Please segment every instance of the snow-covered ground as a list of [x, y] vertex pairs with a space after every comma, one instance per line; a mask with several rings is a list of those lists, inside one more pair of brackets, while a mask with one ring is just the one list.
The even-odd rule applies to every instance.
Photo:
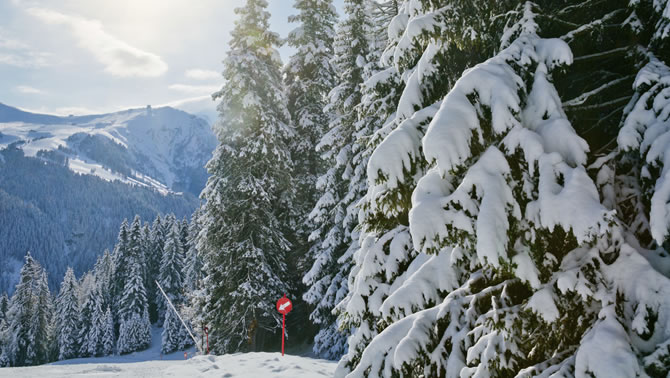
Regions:
[[157, 377], [228, 377], [291, 378], [332, 377], [336, 366], [336, 362], [291, 355], [281, 356], [281, 353], [242, 353], [219, 356], [196, 356], [196, 348], [187, 349], [188, 360], [184, 360], [184, 350], [165, 355], [160, 354], [161, 328], [152, 327], [152, 346], [146, 350], [127, 355], [92, 358], [82, 358], [60, 361], [47, 365], [16, 368], [0, 368], [0, 377], [23, 378], [40, 377], [44, 378], [95, 377], [103, 378], [110, 377], [140, 377], [144, 378]]
[[336, 362], [289, 355], [281, 356], [281, 353], [241, 353], [232, 355], [214, 356], [199, 356], [183, 360], [165, 360], [138, 362], [106, 362], [44, 365], [35, 367], [13, 368], [0, 368], [0, 377], [23, 378], [43, 377], [55, 378], [78, 377], [228, 377], [291, 378], [332, 377], [336, 366]]

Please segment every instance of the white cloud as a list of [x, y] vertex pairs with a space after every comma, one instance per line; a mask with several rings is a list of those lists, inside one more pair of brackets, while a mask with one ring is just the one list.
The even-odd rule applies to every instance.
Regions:
[[190, 69], [185, 72], [185, 76], [192, 79], [199, 80], [221, 80], [223, 75], [219, 72], [211, 70], [195, 69]]
[[139, 49], [107, 33], [99, 21], [87, 19], [79, 16], [69, 15], [44, 8], [29, 8], [28, 12], [43, 21], [50, 24], [63, 25], [69, 27], [81, 47], [90, 51], [101, 64], [105, 65], [105, 71], [115, 76], [128, 77], [155, 77], [163, 75], [167, 70], [168, 66], [159, 56]]
[[214, 85], [200, 85], [178, 84], [173, 84], [169, 86], [169, 89], [189, 94], [198, 95], [198, 94], [203, 96], [207, 95], [211, 97], [211, 94], [220, 90], [222, 86]]
[[203, 117], [207, 120], [210, 124], [218, 118], [218, 113], [216, 110], [216, 102], [212, 99], [211, 95], [202, 95], [204, 96], [199, 96], [180, 99], [158, 105], [155, 107], [167, 106], [180, 109], [189, 113]]
[[211, 96], [195, 96], [197, 97], [193, 97], [182, 99], [172, 101], [156, 106], [159, 107], [166, 106], [173, 107], [177, 107], [185, 105], [185, 104], [201, 102], [207, 102], [212, 103], [212, 100], [213, 101]]
[[19, 40], [7, 36], [1, 28], [0, 31], [0, 64], [4, 64], [24, 68], [33, 68], [44, 67], [49, 65], [48, 59], [50, 54], [42, 52], [36, 52], [27, 44]]
[[0, 64], [4, 64], [22, 68], [36, 68], [45, 67], [50, 65], [47, 59], [50, 55], [46, 53], [39, 53], [30, 51], [12, 52], [6, 52], [0, 51]]
[[105, 109], [91, 108], [80, 106], [66, 106], [64, 107], [60, 107], [53, 109], [55, 110], [50, 113], [53, 114], [65, 116], [68, 115], [84, 115], [99, 114], [103, 114], [111, 112], [120, 111], [121, 109], [114, 108], [112, 109]]
[[10, 38], [2, 34], [0, 34], [0, 49], [22, 50], [26, 50], [29, 49], [29, 46], [22, 42], [18, 40]]
[[29, 86], [24, 85], [20, 85], [16, 87], [16, 90], [22, 93], [27, 94], [46, 94], [46, 92], [42, 90]]

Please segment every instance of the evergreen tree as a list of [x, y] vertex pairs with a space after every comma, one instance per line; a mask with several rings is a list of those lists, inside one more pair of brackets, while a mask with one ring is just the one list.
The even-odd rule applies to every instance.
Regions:
[[189, 291], [193, 291], [199, 288], [203, 273], [203, 263], [201, 254], [198, 250], [197, 241], [198, 235], [202, 227], [200, 223], [200, 208], [198, 208], [192, 216], [188, 231], [188, 237], [187, 248], [185, 251], [184, 274], [184, 287]]
[[[160, 270], [159, 283], [174, 306], [178, 307], [184, 302], [183, 287], [183, 254], [182, 247], [183, 243], [182, 234], [183, 236], [184, 223], [180, 224], [176, 223], [171, 229], [165, 242], [165, 248]], [[164, 298], [161, 293], [157, 293], [164, 302], [165, 313], [164, 318], [161, 349], [163, 353], [168, 353], [192, 344], [191, 339], [177, 316]]]
[[[398, 104], [397, 121], [372, 154], [368, 168], [369, 190], [364, 203], [364, 234], [350, 284], [352, 292], [345, 304], [347, 317], [356, 330], [335, 376], [550, 376], [639, 376], [643, 365], [648, 374], [663, 376], [667, 345], [665, 338], [665, 293], [648, 291], [646, 287], [667, 287], [666, 279], [632, 244], [614, 213], [601, 204], [595, 184], [585, 171], [589, 145], [576, 134], [562, 107], [577, 103], [561, 100], [551, 76], [563, 74], [574, 58], [566, 42], [573, 42], [579, 33], [594, 33], [598, 29], [571, 22], [557, 28], [555, 20], [573, 15], [573, 5], [546, 4], [546, 10], [530, 2], [509, 9], [509, 4], [455, 1], [446, 6], [432, 2], [408, 1], [401, 5], [399, 17], [389, 27], [389, 36], [402, 35], [393, 51], [394, 63], [401, 74], [409, 66], [405, 88]], [[580, 8], [578, 17], [604, 12], [607, 23], [626, 20], [626, 12], [605, 10], [622, 5], [613, 1], [605, 7]], [[571, 29], [557, 39], [543, 39], [538, 35], [546, 29], [550, 35], [568, 24]], [[463, 62], [467, 65], [490, 53], [493, 57], [460, 74]]]
[[[292, 245], [289, 258], [290, 281], [299, 293], [303, 293], [306, 288], [301, 286], [301, 280], [307, 269], [310, 231], [308, 216], [316, 203], [317, 198], [316, 183], [317, 178], [324, 174], [326, 168], [315, 147], [326, 132], [332, 116], [323, 109], [328, 102], [328, 94], [336, 82], [335, 68], [332, 63], [333, 55], [333, 41], [337, 16], [331, 0], [308, 1], [296, 0], [293, 7], [300, 13], [289, 17], [289, 22], [299, 22], [297, 28], [290, 32], [287, 40], [289, 45], [297, 49], [284, 68], [284, 80], [289, 112], [294, 125], [296, 134], [292, 139], [290, 146], [292, 159], [294, 163], [293, 178], [296, 186], [296, 195], [292, 207], [294, 220], [289, 231]], [[308, 323], [309, 312], [305, 311], [301, 298], [296, 298], [294, 305], [295, 309], [288, 320], [290, 328], [301, 327]], [[306, 328], [304, 334], [311, 336]]]
[[101, 352], [103, 356], [106, 356], [114, 354], [115, 344], [116, 339], [114, 333], [114, 323], [110, 308], [107, 307], [102, 323], [104, 327], [102, 338], [102, 348]]
[[80, 310], [77, 321], [78, 325], [77, 344], [80, 347], [77, 351], [78, 356], [86, 357], [90, 356], [88, 346], [89, 332], [94, 322], [92, 316], [95, 305], [93, 291], [90, 291], [85, 297], [80, 307]]
[[162, 223], [161, 222], [162, 231], [162, 235], [165, 236], [169, 233], [173, 226], [177, 221], [176, 216], [172, 213], [166, 215]]
[[[287, 43], [297, 50], [290, 58], [284, 69], [284, 81], [286, 89], [287, 107], [295, 126], [295, 134], [290, 145], [292, 159], [294, 163], [294, 177], [297, 187], [297, 193], [293, 208], [296, 214], [297, 226], [295, 241], [306, 240], [309, 232], [306, 228], [307, 217], [317, 201], [315, 188], [317, 178], [325, 172], [325, 167], [315, 148], [327, 130], [332, 117], [324, 109], [327, 104], [329, 91], [335, 86], [336, 80], [335, 68], [331, 62], [333, 58], [334, 25], [337, 17], [331, 0], [320, 0], [316, 1], [296, 0], [293, 7], [300, 13], [289, 17], [289, 22], [296, 22], [300, 25], [289, 33]], [[293, 245], [297, 257], [304, 256], [309, 245]]]
[[[316, 1], [296, 0], [293, 7], [300, 13], [289, 17], [289, 22], [299, 23], [296, 29], [289, 33], [287, 41], [289, 45], [297, 49], [284, 68], [284, 80], [289, 112], [295, 128], [295, 134], [290, 145], [292, 159], [294, 163], [293, 177], [296, 187], [296, 196], [291, 208], [295, 218], [288, 233], [291, 238], [292, 248], [288, 257], [291, 283], [300, 294], [307, 288], [300, 287], [301, 280], [307, 269], [310, 231], [308, 216], [317, 202], [316, 180], [325, 173], [326, 168], [315, 147], [324, 135], [332, 117], [324, 109], [328, 101], [328, 93], [335, 85], [337, 79], [332, 60], [334, 55], [333, 44], [335, 32], [334, 27], [337, 17], [332, 0], [320, 0]], [[300, 298], [295, 298], [293, 315], [288, 319], [290, 328], [301, 327], [308, 323], [308, 313]], [[310, 335], [306, 328], [304, 335]]]
[[7, 314], [9, 307], [9, 298], [6, 292], [2, 292], [4, 293], [0, 296], [0, 320], [6, 320], [7, 318]]
[[9, 299], [6, 292], [0, 296], [0, 367], [4, 367], [9, 365], [9, 357], [6, 351], [8, 349], [9, 341], [7, 317], [9, 306]]
[[46, 281], [46, 276], [38, 262], [34, 260], [28, 251], [25, 257], [24, 264], [20, 272], [19, 282], [11, 299], [8, 313], [7, 344], [3, 350], [10, 366], [20, 366], [44, 363], [48, 361], [49, 317], [51, 308], [50, 295]]
[[[154, 280], [159, 276], [160, 263], [163, 253], [163, 246], [166, 234], [163, 231], [163, 223], [164, 223], [159, 214], [153, 222], [149, 239], [149, 248], [147, 252], [146, 263], [147, 278], [146, 287], [148, 293], [156, 293], [157, 289]], [[151, 322], [153, 323], [158, 321], [158, 307], [161, 299], [153, 296], [149, 298], [149, 313]]]
[[189, 224], [186, 218], [185, 216], [179, 224], [179, 235], [181, 246], [182, 251], [184, 251], [184, 253], [188, 250], [189, 244]]
[[131, 254], [129, 246], [129, 229], [127, 219], [124, 219], [120, 227], [120, 229], [117, 243], [115, 247], [113, 256], [114, 266], [112, 289], [112, 310], [114, 314], [116, 327], [120, 324], [121, 315], [120, 312], [120, 305], [124, 290], [124, 286], [128, 279], [129, 260]]
[[[154, 280], [156, 276], [152, 276], [149, 267], [149, 260], [152, 256], [152, 249], [153, 245], [151, 231], [151, 227], [148, 222], [144, 222], [141, 228], [140, 245], [143, 263], [143, 279], [144, 285], [147, 290], [147, 293], [152, 293], [148, 290], [150, 283]], [[151, 309], [154, 300], [149, 294], [148, 298], [148, 308]]]
[[78, 333], [79, 325], [78, 321], [80, 309], [77, 296], [77, 281], [71, 268], [67, 270], [61, 286], [59, 294], [55, 302], [55, 332], [57, 339], [58, 352], [57, 359], [60, 360], [76, 357], [78, 353]]
[[151, 326], [148, 313], [148, 303], [144, 280], [145, 275], [144, 262], [145, 255], [142, 249], [142, 235], [140, 217], [135, 218], [128, 234], [127, 276], [119, 306], [119, 318], [120, 326], [117, 346], [119, 353], [123, 354], [144, 349], [150, 345], [151, 339]]
[[147, 310], [145, 310], [142, 315], [133, 312], [130, 317], [123, 320], [120, 327], [119, 336], [117, 346], [119, 354], [125, 354], [140, 350], [145, 349], [150, 345], [151, 339], [151, 333], [149, 319]]
[[137, 214], [134, 218], [129, 230], [128, 239], [128, 246], [130, 254], [135, 261], [140, 263], [140, 269], [141, 276], [144, 280], [145, 274], [145, 254], [143, 248], [144, 247], [143, 230], [142, 223], [140, 218]]
[[221, 99], [218, 110], [222, 116], [214, 128], [220, 143], [207, 167], [211, 175], [201, 197], [206, 200], [203, 210], [203, 227], [198, 244], [204, 256], [206, 275], [204, 282], [206, 293], [204, 312], [211, 330], [210, 339], [215, 353], [262, 349], [266, 332], [275, 332], [281, 325], [281, 318], [273, 307], [277, 297], [291, 289], [285, 280], [286, 268], [285, 256], [290, 246], [285, 230], [290, 213], [288, 208], [294, 197], [292, 182], [292, 164], [288, 143], [289, 138], [293, 136], [281, 83], [281, 63], [276, 47], [280, 42], [278, 35], [269, 31], [269, 16], [266, 0], [248, 0], [244, 6], [235, 10], [239, 17], [235, 24], [228, 54], [224, 62], [224, 77], [228, 83], [213, 97]]
[[129, 276], [124, 289], [119, 308], [120, 321], [119, 336], [117, 346], [119, 353], [123, 354], [145, 349], [150, 345], [151, 339], [151, 325], [149, 320], [147, 298], [144, 286], [141, 264], [142, 264], [142, 256], [138, 254], [133, 254], [130, 259], [128, 268]]
[[101, 294], [103, 299], [103, 308], [112, 307], [113, 305], [112, 291], [114, 279], [114, 264], [113, 257], [109, 251], [110, 250], [105, 250], [102, 256], [99, 257], [95, 265], [93, 270], [97, 287]]
[[102, 306], [104, 300], [100, 291], [96, 287], [90, 294], [81, 313], [86, 314], [81, 325], [80, 342], [80, 354], [83, 356], [98, 356], [102, 355], [103, 349], [103, 338], [105, 327], [106, 327], [103, 308]]
[[357, 247], [353, 244], [357, 238], [357, 203], [364, 194], [365, 183], [360, 174], [365, 163], [361, 158], [361, 149], [357, 148], [359, 138], [380, 126], [379, 122], [363, 123], [361, 116], [362, 90], [373, 71], [368, 69], [368, 61], [373, 53], [372, 43], [374, 34], [369, 16], [369, 2], [362, 0], [345, 1], [346, 18], [339, 24], [334, 43], [334, 65], [340, 80], [335, 88], [331, 90], [326, 111], [333, 115], [327, 131], [317, 146], [329, 168], [317, 181], [317, 189], [320, 197], [309, 216], [314, 229], [309, 238], [312, 244], [309, 253], [314, 263], [302, 279], [309, 289], [302, 297], [316, 307], [309, 318], [321, 328], [315, 339], [314, 352], [325, 358], [339, 358], [345, 351], [347, 333], [340, 333], [333, 309], [347, 294], [347, 278], [350, 267], [351, 254]]
[[9, 349], [9, 338], [8, 325], [6, 319], [0, 319], [0, 368], [9, 366], [10, 363], [8, 351]]
[[36, 300], [31, 319], [33, 333], [32, 337], [35, 342], [34, 348], [38, 357], [34, 364], [42, 364], [51, 361], [55, 353], [55, 334], [52, 328], [53, 326], [52, 318], [53, 310], [53, 299], [48, 286], [47, 272], [39, 266], [36, 275]]
[[[669, 228], [667, 204], [670, 200], [668, 193], [668, 128], [670, 124], [670, 52], [670, 3], [642, 1], [628, 4], [632, 9], [626, 23], [638, 39], [638, 43], [630, 48], [628, 58], [633, 57], [639, 70], [633, 82], [634, 93], [622, 113], [621, 127], [617, 136], [616, 150], [600, 158], [591, 166], [598, 169], [598, 181], [604, 198], [603, 203], [616, 210], [632, 235], [625, 238], [630, 244], [633, 239], [639, 244], [636, 248], [655, 270], [652, 274], [642, 273], [636, 277], [646, 276], [645, 282], [635, 282], [641, 287], [646, 284], [655, 287], [666, 285], [661, 282], [650, 283], [658, 271], [666, 277], [670, 276], [669, 266], [670, 260]], [[621, 307], [627, 311], [621, 314], [623, 325], [633, 324], [632, 346], [638, 357], [642, 357], [639, 365], [649, 376], [660, 377], [670, 374], [670, 343], [659, 328], [663, 318], [662, 304], [656, 310], [653, 305], [644, 307], [634, 299], [641, 296], [647, 301], [652, 300], [640, 291], [626, 297], [627, 301]], [[647, 342], [642, 346], [635, 342], [639, 334]]]
[[[176, 222], [168, 233], [165, 241], [163, 257], [161, 261], [160, 270], [158, 281], [167, 296], [174, 305], [183, 303], [183, 254], [182, 245], [180, 237], [180, 224]], [[165, 315], [169, 310], [169, 305], [158, 288], [155, 295], [159, 298], [159, 319], [165, 319]]]
[[166, 314], [163, 326], [161, 352], [165, 354], [173, 352], [176, 350], [181, 350], [189, 346], [193, 345], [193, 341], [181, 322], [173, 309], [169, 308]]

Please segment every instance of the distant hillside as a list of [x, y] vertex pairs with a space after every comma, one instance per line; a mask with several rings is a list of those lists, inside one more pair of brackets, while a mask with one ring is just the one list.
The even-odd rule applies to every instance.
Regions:
[[13, 145], [23, 150], [26, 156], [39, 157], [57, 162], [67, 161], [67, 165], [73, 172], [95, 175], [109, 181], [115, 180], [154, 188], [163, 191], [188, 191], [197, 196], [207, 180], [205, 166], [216, 144], [216, 140], [206, 120], [170, 107], [134, 109], [108, 114], [64, 117], [31, 113], [0, 104], [0, 149]]
[[72, 266], [78, 274], [89, 269], [103, 249], [113, 247], [121, 220], [139, 214], [146, 220], [152, 219], [159, 213], [174, 212], [179, 218], [190, 215], [197, 205], [197, 196], [204, 186], [207, 176], [204, 166], [217, 142], [207, 122], [202, 119], [172, 108], [136, 109], [110, 114], [73, 117], [63, 117], [30, 113], [0, 104], [0, 292], [13, 289], [23, 255], [29, 249], [48, 271], [52, 288], [60, 281], [67, 266]]

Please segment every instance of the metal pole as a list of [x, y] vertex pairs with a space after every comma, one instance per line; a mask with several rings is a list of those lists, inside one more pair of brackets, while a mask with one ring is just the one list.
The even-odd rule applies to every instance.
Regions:
[[282, 356], [284, 356], [284, 348], [285, 330], [285, 314], [283, 314], [282, 334]]
[[170, 300], [160, 285], [157, 280], [155, 280], [156, 284], [172, 309], [178, 317], [184, 327], [187, 331], [194, 342], [194, 343], [200, 352], [202, 355], [203, 353], [202, 346], [198, 344], [195, 338], [187, 326], [178, 312], [175, 308]]

